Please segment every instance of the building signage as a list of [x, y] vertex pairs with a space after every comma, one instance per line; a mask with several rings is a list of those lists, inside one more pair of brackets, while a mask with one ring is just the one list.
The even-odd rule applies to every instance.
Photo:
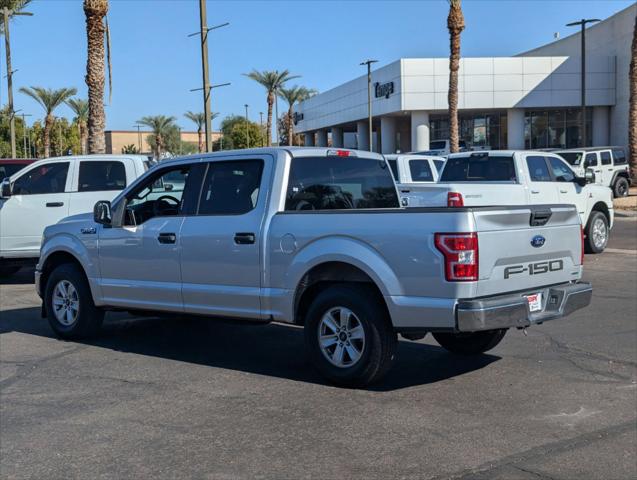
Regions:
[[382, 84], [377, 82], [374, 84], [375, 90], [375, 97], [378, 98], [382, 97], [389, 98], [394, 92], [394, 82], [388, 82]]
[[293, 117], [293, 122], [296, 126], [298, 122], [303, 120], [304, 118], [304, 113], [294, 112]]

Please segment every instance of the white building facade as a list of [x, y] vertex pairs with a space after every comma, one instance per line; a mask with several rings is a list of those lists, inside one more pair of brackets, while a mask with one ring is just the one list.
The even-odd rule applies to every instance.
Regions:
[[[582, 146], [580, 81], [581, 77], [580, 38], [579, 33], [514, 57], [462, 58], [459, 72], [459, 114], [460, 136], [469, 146], [494, 149], [566, 148]], [[295, 116], [295, 131], [305, 133], [306, 145], [345, 147], [369, 149], [371, 139], [373, 151], [387, 153], [428, 150], [432, 140], [448, 139], [448, 58], [403, 58], [372, 72], [372, 100], [373, 134], [370, 140], [368, 130], [367, 76], [363, 76], [310, 98], [297, 106]], [[637, 6], [634, 5], [587, 29], [586, 79], [587, 129], [588, 145], [628, 145], [628, 68], [630, 61], [630, 48]]]

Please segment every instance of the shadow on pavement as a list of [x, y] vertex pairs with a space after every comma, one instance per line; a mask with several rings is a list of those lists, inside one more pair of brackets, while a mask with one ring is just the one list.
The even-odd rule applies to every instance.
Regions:
[[[83, 344], [92, 345], [124, 352], [163, 358], [202, 365], [325, 385], [330, 385], [309, 364], [304, 351], [303, 330], [298, 327], [275, 324], [245, 324], [206, 319], [152, 318], [131, 317], [126, 314], [108, 313], [101, 336], [94, 339], [75, 341]], [[480, 369], [500, 359], [500, 357], [488, 354], [472, 357], [466, 357], [450, 354], [440, 347], [400, 340], [397, 359], [391, 370], [382, 382], [368, 389], [374, 391], [388, 391], [420, 385], [430, 384]], [[39, 307], [0, 311], [0, 333], [15, 332], [51, 338], [55, 338], [46, 319], [40, 318]]]
[[31, 266], [23, 267], [16, 273], [5, 277], [0, 277], [0, 286], [9, 285], [21, 285], [34, 284], [35, 281], [34, 276], [35, 268]]

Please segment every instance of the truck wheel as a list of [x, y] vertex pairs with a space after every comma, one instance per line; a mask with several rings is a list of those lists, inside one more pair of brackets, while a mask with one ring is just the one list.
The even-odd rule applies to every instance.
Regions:
[[586, 253], [595, 253], [595, 254], [603, 252], [607, 245], [609, 237], [608, 221], [605, 215], [601, 212], [597, 211], [592, 211], [585, 231], [586, 236], [585, 243], [585, 249]]
[[618, 177], [613, 188], [613, 192], [615, 198], [628, 196], [629, 192], [629, 184], [628, 180], [624, 177]]
[[397, 344], [397, 334], [393, 329], [385, 307], [375, 293], [362, 286], [340, 284], [327, 288], [314, 299], [307, 313], [305, 325], [305, 341], [311, 362], [328, 380], [340, 385], [354, 387], [362, 387], [378, 381], [386, 374], [394, 360]]
[[436, 341], [445, 349], [453, 353], [468, 355], [473, 355], [480, 354], [492, 349], [500, 343], [506, 333], [507, 329], [500, 329], [496, 330], [491, 330], [467, 333], [446, 333], [438, 332], [432, 334]]
[[86, 337], [97, 334], [102, 324], [104, 312], [95, 306], [87, 280], [78, 267], [72, 264], [62, 264], [55, 268], [48, 278], [45, 293], [45, 307], [48, 320], [51, 327], [56, 335], [61, 338], [68, 339]]
[[21, 268], [20, 266], [1, 266], [0, 264], [0, 278], [8, 277], [18, 272]]

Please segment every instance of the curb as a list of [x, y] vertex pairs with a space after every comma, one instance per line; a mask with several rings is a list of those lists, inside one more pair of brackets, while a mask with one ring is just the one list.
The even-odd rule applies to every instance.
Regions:
[[614, 213], [615, 217], [624, 218], [637, 218], [637, 211], [624, 211], [616, 209]]

